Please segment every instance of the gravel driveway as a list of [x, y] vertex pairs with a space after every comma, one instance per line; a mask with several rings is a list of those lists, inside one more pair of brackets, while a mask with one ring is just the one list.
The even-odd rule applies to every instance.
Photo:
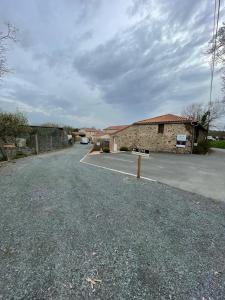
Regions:
[[[106, 170], [79, 163], [79, 161], [88, 150], [87, 146], [76, 145], [72, 148], [48, 154], [17, 160], [15, 164], [11, 163], [0, 167], [0, 299], [138, 299], [206, 299], [225, 299], [225, 203], [209, 199], [158, 183], [140, 180], [120, 174], [113, 173]], [[92, 287], [87, 278], [103, 280]]]

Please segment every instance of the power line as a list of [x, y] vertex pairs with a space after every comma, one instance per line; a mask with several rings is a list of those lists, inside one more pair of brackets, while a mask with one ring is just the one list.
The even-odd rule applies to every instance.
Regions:
[[[214, 0], [214, 12], [213, 25], [212, 38], [212, 42], [213, 48], [215, 43], [214, 41], [215, 35], [216, 17], [216, 14], [217, 2], [218, 1]], [[213, 72], [213, 66], [211, 63], [211, 70], [210, 85], [210, 93], [211, 91], [212, 84]], [[212, 62], [213, 60], [213, 53], [214, 53], [212, 50]]]
[[[213, 33], [213, 37], [214, 41], [213, 44], [212, 61], [211, 72], [210, 89], [210, 99], [209, 103], [211, 106], [212, 99], [212, 95], [213, 81], [214, 77], [215, 61], [216, 50], [217, 42], [218, 28], [220, 12], [220, 0], [218, 0], [217, 17], [216, 14], [217, 0], [215, 0], [214, 13], [214, 20]], [[215, 30], [215, 26], [216, 24], [216, 28]]]
[[[217, 42], [218, 28], [220, 12], [220, 0], [218, 0], [217, 17], [216, 14], [217, 0], [215, 0], [214, 11], [214, 16], [213, 35], [212, 41], [213, 45], [212, 60], [211, 71], [210, 90], [209, 106], [208, 109], [208, 116], [207, 129], [209, 132], [209, 127], [211, 111], [212, 97], [213, 81], [214, 77], [215, 61], [216, 50]], [[216, 25], [216, 30], [215, 27], [215, 23]], [[214, 38], [214, 42], [213, 40]]]

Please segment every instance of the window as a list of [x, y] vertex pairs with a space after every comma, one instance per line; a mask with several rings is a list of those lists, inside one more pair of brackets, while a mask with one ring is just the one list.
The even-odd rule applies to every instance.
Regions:
[[163, 134], [164, 132], [164, 124], [159, 124], [158, 127], [158, 133], [159, 133]]
[[186, 144], [186, 141], [177, 141], [176, 146], [178, 148], [185, 148]]

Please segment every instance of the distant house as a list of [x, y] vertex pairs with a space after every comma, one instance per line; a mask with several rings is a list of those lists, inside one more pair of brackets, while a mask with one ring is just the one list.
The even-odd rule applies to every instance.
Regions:
[[207, 131], [197, 122], [184, 117], [171, 114], [168, 114], [143, 120], [136, 122], [131, 125], [117, 131], [110, 135], [110, 147], [112, 152], [116, 152], [119, 151], [121, 147], [127, 147], [130, 149], [138, 149], [147, 152], [152, 151], [182, 153], [192, 153], [194, 143], [207, 136]]
[[79, 135], [82, 135], [88, 137], [91, 141], [92, 139], [98, 131], [96, 128], [83, 128], [79, 129]]
[[109, 148], [109, 144], [110, 138], [109, 134], [107, 134], [103, 131], [101, 130], [97, 130], [99, 131], [93, 136], [92, 141], [94, 144], [100, 143], [102, 147], [106, 147]]
[[118, 131], [126, 128], [127, 127], [129, 126], [127, 125], [118, 125], [114, 126], [110, 126], [102, 130], [106, 133], [104, 134], [112, 134]]
[[92, 140], [95, 144], [97, 141], [108, 141], [108, 143], [110, 139], [110, 135], [101, 130], [98, 130], [95, 134], [92, 139]]

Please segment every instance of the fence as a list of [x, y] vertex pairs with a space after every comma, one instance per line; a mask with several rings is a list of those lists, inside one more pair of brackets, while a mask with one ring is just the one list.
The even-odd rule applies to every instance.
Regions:
[[7, 148], [4, 148], [4, 153], [0, 153], [0, 159], [3, 159], [5, 153], [10, 160], [11, 159], [17, 156], [22, 155], [26, 156], [29, 155], [47, 152], [68, 147], [69, 145], [68, 137], [66, 131], [62, 128], [56, 128], [37, 126], [31, 126], [31, 130], [29, 134], [25, 134], [20, 136], [21, 137], [15, 138], [9, 137], [10, 143], [16, 145], [16, 151], [12, 152], [7, 150]]

